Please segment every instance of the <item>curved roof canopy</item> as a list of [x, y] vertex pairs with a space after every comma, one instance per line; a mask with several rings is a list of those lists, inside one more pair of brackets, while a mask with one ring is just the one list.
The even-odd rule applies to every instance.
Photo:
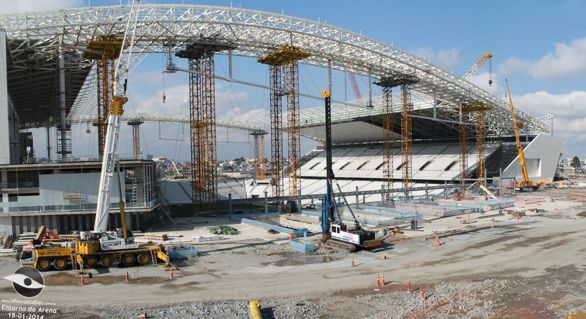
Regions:
[[[218, 42], [234, 47], [233, 54], [259, 58], [284, 45], [291, 45], [311, 54], [303, 63], [324, 67], [331, 63], [333, 68], [371, 76], [375, 78], [392, 75], [406, 75], [418, 81], [412, 86], [414, 90], [443, 101], [441, 105], [445, 108], [477, 102], [486, 103], [493, 108], [486, 117], [497, 120], [510, 118], [505, 102], [467, 81], [441, 68], [387, 44], [324, 23], [273, 13], [236, 8], [190, 5], [169, 5], [141, 4], [135, 40], [136, 57], [140, 59], [141, 54], [166, 52], [165, 44], [171, 43], [180, 48], [202, 39], [213, 38]], [[54, 58], [61, 46], [69, 55], [68, 72], [79, 71], [82, 78], [91, 62], [79, 57], [90, 40], [102, 35], [121, 35], [129, 12], [130, 6], [112, 6], [82, 8], [55, 11], [6, 15], [0, 16], [0, 24], [6, 31], [10, 46], [11, 71], [15, 74], [24, 74], [35, 68], [55, 69]], [[93, 89], [80, 89], [79, 82], [69, 83], [68, 90], [70, 96], [77, 96], [71, 113], [88, 112], [88, 97]], [[529, 130], [546, 132], [548, 128], [544, 123], [519, 111], [518, 118]], [[28, 126], [42, 125], [37, 119], [23, 117]], [[36, 56], [34, 67], [26, 62]], [[26, 107], [14, 101], [18, 109]]]

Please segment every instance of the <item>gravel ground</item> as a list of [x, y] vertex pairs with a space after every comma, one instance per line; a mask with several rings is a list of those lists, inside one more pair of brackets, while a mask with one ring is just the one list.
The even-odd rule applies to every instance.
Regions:
[[[405, 285], [394, 284], [386, 286], [378, 291], [372, 288], [356, 290], [340, 290], [327, 297], [323, 296], [308, 298], [286, 298], [261, 300], [264, 318], [368, 318], [372, 319], [393, 318], [427, 318], [432, 314], [433, 318], [497, 318], [507, 308], [507, 302], [498, 296], [506, 290], [510, 296], [514, 286], [527, 286], [523, 280], [505, 280], [488, 279], [480, 281], [454, 281], [434, 285], [428, 284], [423, 286], [426, 295], [425, 300], [421, 300], [417, 285], [413, 285], [414, 293], [408, 294], [405, 290]], [[174, 305], [158, 306], [138, 306], [125, 308], [113, 307], [102, 313], [102, 318], [122, 319], [135, 318], [140, 314], [146, 313], [149, 318], [165, 319], [178, 318], [249, 318], [247, 301], [224, 301], [220, 302], [188, 303]], [[547, 318], [555, 312], [541, 313], [533, 313], [533, 318]], [[525, 292], [519, 291], [521, 297]]]

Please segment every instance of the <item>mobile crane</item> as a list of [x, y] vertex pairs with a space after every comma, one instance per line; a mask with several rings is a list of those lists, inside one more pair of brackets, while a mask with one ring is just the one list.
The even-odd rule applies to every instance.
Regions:
[[[128, 100], [126, 96], [127, 78], [122, 86], [115, 85], [120, 77], [119, 72], [122, 58], [119, 58], [115, 68], [113, 86], [116, 91], [112, 98], [111, 108], [108, 118], [107, 128], [98, 195], [94, 231], [81, 232], [79, 238], [75, 240], [74, 245], [59, 242], [46, 244], [39, 240], [33, 242], [31, 246], [24, 246], [20, 261], [22, 265], [36, 268], [42, 271], [54, 270], [63, 270], [70, 266], [74, 269], [87, 267], [91, 268], [100, 266], [107, 267], [122, 265], [128, 267], [136, 264], [143, 265], [162, 261], [169, 265], [169, 258], [161, 245], [140, 245], [134, 242], [133, 234], [126, 228], [125, 207], [120, 179], [120, 168], [118, 163], [117, 148], [120, 126], [120, 118], [123, 113], [123, 106]], [[129, 48], [123, 71], [127, 76], [131, 57], [138, 14], [138, 4], [133, 1], [126, 26], [121, 48]], [[110, 189], [114, 175], [118, 182], [120, 199], [119, 203], [121, 220], [121, 227], [114, 232], [107, 232], [110, 203]], [[127, 38], [132, 27], [131, 40]]]
[[340, 247], [349, 251], [355, 251], [358, 249], [370, 249], [378, 247], [382, 245], [382, 239], [377, 239], [375, 231], [366, 230], [362, 228], [346, 199], [340, 187], [336, 182], [339, 191], [354, 220], [354, 226], [351, 230], [347, 225], [343, 223], [339, 215], [334, 198], [333, 184], [335, 181], [332, 166], [332, 151], [331, 128], [331, 104], [329, 91], [325, 90], [321, 93], [324, 97], [325, 106], [326, 150], [326, 183], [327, 191], [322, 200], [322, 228], [323, 240], [332, 245]]
[[517, 121], [515, 113], [515, 109], [512, 100], [510, 89], [508, 84], [508, 80], [506, 80], [506, 84], [510, 110], [511, 112], [512, 121], [515, 137], [516, 148], [518, 152], [519, 159], [520, 165], [522, 169], [522, 176], [523, 180], [519, 182], [514, 185], [515, 189], [522, 191], [533, 191], [539, 189], [539, 184], [530, 180], [528, 174], [523, 148], [521, 144], [520, 137], [520, 129], [522, 128], [522, 124]]

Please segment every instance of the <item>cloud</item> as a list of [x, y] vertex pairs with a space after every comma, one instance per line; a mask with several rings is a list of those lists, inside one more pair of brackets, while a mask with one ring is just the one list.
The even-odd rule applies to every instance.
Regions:
[[233, 121], [237, 122], [253, 124], [257, 124], [263, 127], [268, 126], [269, 120], [269, 113], [267, 109], [260, 108], [244, 111], [239, 107], [235, 107], [235, 108], [223, 114], [218, 115], [218, 119], [226, 121]]
[[522, 59], [515, 57], [511, 57], [499, 66], [499, 72], [504, 74], [521, 73], [526, 73], [537, 79], [546, 80], [554, 80], [569, 77], [579, 77], [586, 69], [586, 38], [576, 39], [567, 44], [565, 43], [556, 43], [554, 52], [551, 52], [538, 59]]
[[45, 0], [42, 1], [38, 0], [5, 0], [0, 2], [0, 11], [2, 14], [17, 13], [37, 11], [43, 11], [76, 7], [86, 6], [88, 3], [80, 0], [60, 0], [56, 1], [52, 0], [51, 1]]
[[540, 91], [518, 96], [513, 96], [513, 102], [515, 106], [524, 111], [537, 117], [541, 117], [550, 114], [554, 115], [554, 135], [559, 137], [567, 144], [586, 141], [586, 134], [583, 133], [586, 129], [586, 91], [575, 91], [565, 94], [552, 94], [546, 91]]
[[447, 49], [442, 49], [437, 52], [429, 47], [425, 47], [414, 50], [414, 54], [425, 59], [431, 60], [432, 62], [448, 69], [454, 67], [460, 63], [459, 50], [455, 48]]
[[[189, 88], [187, 84], [183, 84], [152, 91], [142, 88], [130, 91], [137, 93], [131, 95], [132, 107], [131, 112], [150, 113], [160, 113], [183, 114], [188, 114], [189, 110], [188, 102]], [[216, 114], [220, 115], [232, 112], [237, 109], [239, 110], [249, 108], [252, 100], [250, 93], [242, 91], [230, 91], [216, 90]], [[163, 94], [166, 96], [165, 103], [162, 100]]]
[[476, 74], [469, 76], [468, 81], [485, 90], [489, 92], [498, 94], [498, 93], [503, 91], [502, 86], [499, 82], [499, 78], [498, 74], [492, 73], [492, 85], [489, 85], [489, 80], [490, 76], [489, 72], [481, 72]]

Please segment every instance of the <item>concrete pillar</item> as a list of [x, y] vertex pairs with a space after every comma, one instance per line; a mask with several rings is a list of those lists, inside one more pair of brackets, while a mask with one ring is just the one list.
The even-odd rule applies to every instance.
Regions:
[[19, 147], [18, 124], [18, 118], [13, 108], [8, 94], [7, 71], [7, 59], [6, 55], [7, 47], [7, 40], [5, 30], [0, 28], [0, 164], [15, 164], [19, 163]]
[[233, 212], [232, 209], [232, 195], [230, 192], [228, 195], [229, 206], [228, 219], [231, 220]]
[[17, 219], [18, 220], [17, 223], [18, 224], [17, 229], [17, 236], [25, 231], [24, 218], [22, 216], [18, 216]]
[[58, 61], [59, 77], [59, 99], [60, 111], [59, 116], [60, 124], [59, 129], [60, 133], [61, 147], [60, 151], [61, 153], [61, 159], [64, 160], [67, 158], [68, 154], [67, 138], [66, 107], [65, 77], [65, 70], [63, 50], [64, 49], [60, 48], [59, 53]]
[[135, 224], [133, 229], [135, 230], [140, 229], [140, 217], [141, 213], [136, 213], [135, 216]]
[[7, 217], [1, 217], [0, 215], [0, 235], [10, 235], [13, 233], [12, 228], [13, 230], [11, 217], [5, 216]]

